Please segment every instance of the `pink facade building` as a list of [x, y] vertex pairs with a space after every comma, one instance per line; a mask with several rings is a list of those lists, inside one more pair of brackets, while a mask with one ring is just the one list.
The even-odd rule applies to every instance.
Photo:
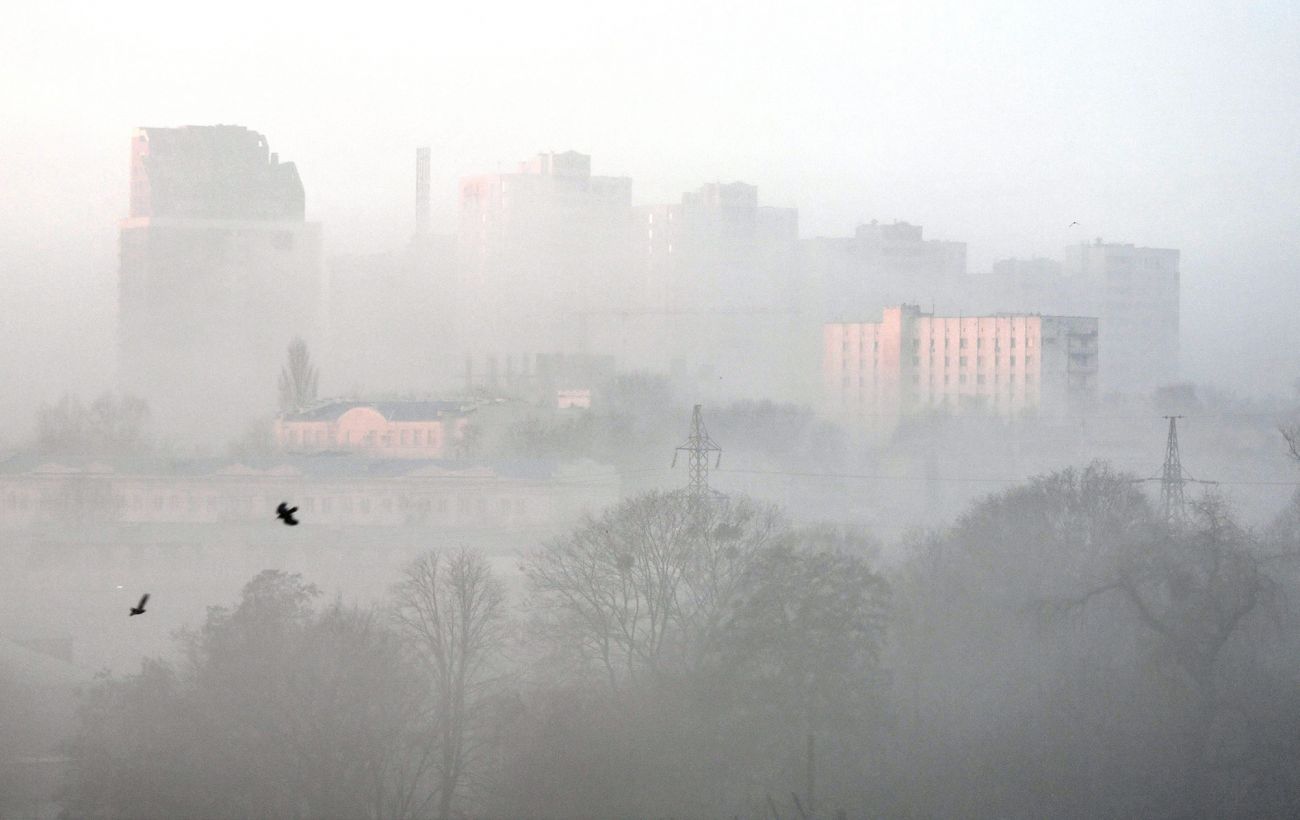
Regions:
[[974, 317], [935, 317], [910, 304], [884, 309], [881, 321], [823, 325], [823, 377], [829, 412], [860, 430], [889, 434], [902, 418], [925, 412], [956, 412], [979, 410], [1012, 419], [1030, 413], [1053, 415], [1085, 406], [1096, 398], [1098, 324], [1095, 318], [1008, 314]]
[[372, 402], [334, 401], [300, 412], [284, 414], [274, 422], [274, 437], [277, 450], [287, 453], [346, 452], [381, 458], [437, 459], [452, 456], [455, 443], [461, 440], [468, 422], [469, 407], [458, 402], [416, 401], [388, 401]]

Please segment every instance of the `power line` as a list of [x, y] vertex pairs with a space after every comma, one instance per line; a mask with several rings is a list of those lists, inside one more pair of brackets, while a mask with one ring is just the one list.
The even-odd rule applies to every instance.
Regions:
[[[863, 480], [925, 482], [930, 481], [972, 483], [1016, 484], [1031, 480], [1035, 476], [1024, 476], [1013, 478], [1001, 478], [966, 476], [918, 476], [871, 474], [797, 472], [793, 471], [728, 469], [722, 472], [730, 474], [745, 474], [832, 479], [859, 479]], [[1199, 482], [1221, 485], [1248, 486], [1289, 486], [1300, 487], [1300, 481], [1269, 481], [1226, 480], [1211, 482]], [[1136, 479], [1141, 482], [1151, 479]]]

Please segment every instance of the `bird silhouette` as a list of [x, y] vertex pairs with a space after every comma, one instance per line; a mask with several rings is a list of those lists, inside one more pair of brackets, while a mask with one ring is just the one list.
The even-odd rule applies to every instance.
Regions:
[[1072, 221], [1068, 227], [1072, 227], [1077, 225], [1080, 223], [1076, 221], [1073, 222]]
[[293, 513], [297, 512], [298, 507], [287, 507], [287, 503], [281, 502], [278, 506], [276, 512], [278, 517], [288, 526], [296, 526], [299, 522], [293, 517]]
[[145, 613], [145, 606], [150, 596], [147, 592], [142, 597], [137, 605], [129, 610], [129, 616], [141, 615]]

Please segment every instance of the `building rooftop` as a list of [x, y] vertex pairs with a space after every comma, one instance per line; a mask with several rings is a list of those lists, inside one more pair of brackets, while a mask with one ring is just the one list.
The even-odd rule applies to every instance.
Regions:
[[131, 216], [203, 219], [274, 220], [303, 221], [305, 212], [303, 185], [293, 162], [281, 163], [263, 135], [242, 126], [216, 125], [169, 128], [143, 127], [136, 130], [132, 142]]
[[389, 421], [432, 421], [448, 416], [465, 416], [474, 409], [473, 405], [458, 401], [414, 400], [387, 400], [371, 401], [349, 400], [330, 400], [301, 411], [283, 414], [280, 418], [284, 421], [337, 421], [344, 413], [356, 408], [366, 408], [373, 409]]

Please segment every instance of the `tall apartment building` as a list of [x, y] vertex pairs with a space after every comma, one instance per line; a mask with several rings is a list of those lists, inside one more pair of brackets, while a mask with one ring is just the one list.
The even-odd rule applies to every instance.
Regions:
[[187, 420], [204, 433], [229, 434], [222, 424], [244, 425], [250, 417], [274, 406], [276, 379], [288, 342], [296, 335], [311, 341], [317, 328], [321, 281], [321, 240], [319, 224], [305, 222], [304, 189], [296, 168], [270, 152], [266, 138], [244, 127], [220, 125], [138, 129], [132, 137], [130, 215], [120, 225], [119, 312], [119, 366], [123, 387], [150, 399], [163, 419]]
[[976, 410], [1010, 418], [1029, 413], [1052, 415], [1087, 406], [1096, 398], [1098, 365], [1098, 321], [1093, 318], [1013, 314], [967, 317], [942, 317], [923, 312], [915, 304], [886, 308], [879, 322], [833, 323], [823, 326], [823, 378], [828, 412], [867, 433], [889, 434], [903, 418], [928, 411], [961, 412]]
[[459, 335], [469, 355], [516, 355], [574, 351], [583, 346], [583, 316], [621, 305], [628, 288], [632, 184], [630, 178], [592, 175], [590, 156], [570, 151], [562, 153], [544, 153], [519, 165], [517, 171], [462, 178], [459, 191], [458, 279]]
[[797, 245], [798, 217], [797, 209], [759, 205], [757, 187], [742, 182], [706, 184], [696, 191], [684, 193], [679, 203], [635, 208], [638, 262], [644, 272], [642, 299], [646, 307], [670, 311], [729, 312], [783, 309], [794, 285], [792, 273]]
[[797, 274], [798, 210], [761, 204], [757, 187], [741, 182], [707, 184], [683, 194], [679, 202], [634, 208], [633, 246], [634, 250], [633, 308], [624, 315], [603, 316], [591, 335], [615, 346], [624, 362], [660, 370], [675, 362], [695, 373], [713, 372], [723, 395], [767, 395], [793, 397], [791, 374], [802, 369], [788, 360], [807, 333], [797, 324], [799, 288]]
[[801, 262], [808, 283], [806, 309], [820, 314], [824, 319], [840, 319], [844, 310], [872, 312], [902, 303], [927, 303], [945, 301], [960, 289], [965, 278], [967, 250], [966, 243], [923, 238], [923, 227], [904, 222], [883, 223], [873, 222], [857, 226], [852, 237], [815, 237], [802, 242]]
[[1180, 291], [1179, 251], [1097, 241], [1068, 247], [1063, 255], [1063, 270], [1087, 295], [1087, 312], [1098, 317], [1104, 342], [1102, 348], [1103, 390], [1147, 390], [1178, 379], [1179, 368]]
[[807, 294], [802, 310], [824, 321], [843, 321], [846, 308], [859, 315], [903, 303], [928, 304], [972, 314], [1013, 313], [1096, 316], [1101, 337], [1099, 391], [1146, 392], [1178, 378], [1179, 322], [1179, 251], [1097, 241], [1066, 248], [1060, 258], [1007, 259], [996, 262], [991, 272], [967, 275], [965, 244], [923, 239], [921, 228], [905, 223], [875, 224], [859, 226], [853, 237], [822, 237], [803, 241], [801, 259]]

